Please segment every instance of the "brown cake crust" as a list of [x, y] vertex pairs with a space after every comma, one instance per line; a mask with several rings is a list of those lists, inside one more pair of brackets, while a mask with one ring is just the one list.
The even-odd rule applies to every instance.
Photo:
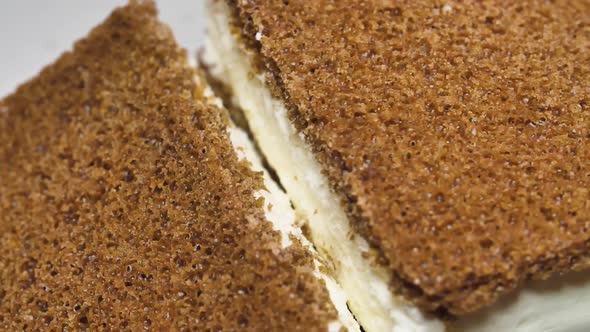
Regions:
[[263, 188], [262, 174], [254, 173], [245, 162], [239, 162], [226, 131], [227, 115], [205, 103], [193, 79], [195, 72], [186, 66], [186, 54], [176, 44], [168, 28], [157, 22], [154, 4], [142, 0], [118, 10], [54, 64], [0, 103], [0, 309], [0, 329], [5, 330], [154, 330], [320, 330], [337, 316], [322, 282], [312, 276], [312, 256], [298, 243], [284, 250], [279, 237], [263, 214], [262, 201], [254, 198], [253, 193]]
[[391, 270], [393, 289], [427, 310], [462, 315], [484, 307], [530, 278], [543, 279], [558, 273], [587, 268], [590, 263], [590, 1], [430, 1], [228, 0], [245, 45], [256, 52], [256, 65], [270, 73], [268, 82], [275, 97], [283, 98], [290, 110], [290, 117], [298, 130], [304, 133], [346, 209], [355, 228], [377, 247]]

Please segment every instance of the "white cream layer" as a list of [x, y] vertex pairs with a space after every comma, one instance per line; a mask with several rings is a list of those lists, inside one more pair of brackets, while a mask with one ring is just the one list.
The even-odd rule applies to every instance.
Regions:
[[[228, 132], [233, 146], [240, 160], [245, 160], [249, 162], [253, 170], [257, 172], [263, 172], [263, 178], [266, 189], [255, 193], [256, 197], [264, 197], [265, 205], [264, 211], [267, 220], [271, 222], [273, 228], [281, 234], [283, 249], [292, 244], [290, 236], [294, 236], [305, 248], [314, 254], [314, 275], [319, 279], [324, 281], [331, 300], [338, 313], [338, 320], [331, 322], [327, 329], [331, 332], [339, 332], [343, 326], [350, 332], [360, 332], [359, 326], [347, 307], [346, 297], [338, 283], [330, 276], [323, 272], [323, 265], [319, 259], [319, 255], [311, 244], [305, 237], [297, 223], [297, 218], [288, 197], [279, 187], [264, 168], [260, 158], [246, 133], [231, 123]], [[210, 102], [223, 109], [221, 101], [213, 95], [211, 90], [208, 86], [205, 90], [205, 95], [209, 98]], [[197, 82], [202, 86], [205, 82]]]
[[[272, 97], [263, 75], [253, 74], [247, 53], [231, 33], [229, 10], [224, 1], [208, 0], [208, 40], [206, 44], [206, 60], [212, 65], [211, 72], [219, 79], [232, 88], [234, 101], [243, 109], [252, 131], [268, 161], [275, 170], [299, 213], [308, 223], [315, 246], [328, 260], [348, 299], [349, 306], [366, 331], [442, 331], [446, 328], [441, 321], [424, 315], [416, 308], [391, 293], [389, 289], [389, 277], [388, 272], [362, 256], [368, 249], [367, 243], [358, 236], [349, 237], [353, 232], [336, 195], [332, 192], [328, 183], [303, 136], [298, 133], [288, 119], [286, 108], [282, 101]], [[508, 331], [541, 332], [558, 331], [577, 332], [590, 331], [590, 272], [565, 278], [556, 278], [550, 281], [532, 283], [513, 296], [504, 299], [492, 307], [461, 319], [448, 328], [454, 331]], [[265, 37], [259, 33], [254, 37], [260, 39]]]

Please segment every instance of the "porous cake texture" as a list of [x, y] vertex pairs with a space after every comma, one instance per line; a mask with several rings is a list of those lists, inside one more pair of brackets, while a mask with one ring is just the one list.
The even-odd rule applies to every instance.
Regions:
[[310, 144], [334, 190], [338, 194], [354, 228], [377, 249], [392, 278], [392, 289], [426, 310], [441, 314], [463, 315], [493, 303], [500, 295], [510, 292], [529, 279], [543, 279], [558, 273], [586, 269], [590, 264], [590, 34], [590, 1], [434, 1], [226, 0], [233, 11], [235, 29], [244, 44], [255, 52], [255, 70], [267, 73], [268, 85], [276, 98], [282, 99], [290, 110], [290, 120]]
[[228, 119], [224, 112], [204, 101], [202, 87], [194, 83], [195, 71], [187, 66], [186, 53], [177, 46], [168, 28], [157, 21], [155, 5], [148, 1], [136, 1], [118, 10], [67, 53], [0, 103], [0, 317], [0, 330], [120, 329], [139, 330], [147, 329], [258, 330], [320, 330], [337, 317], [324, 284], [313, 276], [313, 256], [294, 238], [290, 247], [283, 248], [279, 235], [265, 217], [265, 202], [254, 193], [264, 189], [262, 175], [253, 171], [245, 161], [239, 161], [227, 133]]

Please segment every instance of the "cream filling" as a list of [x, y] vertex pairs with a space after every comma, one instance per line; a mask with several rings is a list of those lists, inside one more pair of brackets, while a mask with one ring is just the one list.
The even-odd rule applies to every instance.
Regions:
[[508, 296], [489, 308], [463, 318], [452, 327], [452, 331], [469, 331], [486, 332], [509, 331], [538, 332], [585, 332], [590, 331], [590, 272], [585, 271], [578, 273], [573, 273], [543, 281], [530, 282], [523, 289]]
[[[229, 130], [230, 137], [237, 153], [240, 159], [245, 159], [250, 162], [252, 170], [264, 172], [264, 181], [266, 189], [257, 193], [256, 197], [264, 197], [266, 205], [265, 212], [266, 217], [272, 224], [274, 229], [281, 233], [283, 249], [290, 246], [291, 242], [290, 236], [294, 236], [300, 243], [318, 257], [319, 256], [309, 241], [303, 235], [301, 230], [296, 224], [297, 219], [295, 213], [290, 204], [290, 200], [286, 195], [271, 178], [262, 165], [262, 163], [247, 135], [239, 128], [232, 126]], [[346, 297], [343, 291], [333, 278], [323, 272], [323, 265], [318, 259], [314, 259], [314, 275], [319, 279], [323, 280], [329, 293], [330, 298], [338, 313], [338, 320], [330, 323], [328, 327], [328, 331], [333, 332], [338, 332], [343, 327], [347, 328], [351, 332], [360, 330], [359, 326], [347, 307]]]
[[[289, 121], [284, 104], [271, 96], [263, 75], [254, 75], [245, 50], [231, 33], [229, 10], [223, 1], [208, 0], [208, 39], [206, 45], [206, 59], [212, 66], [211, 71], [219, 79], [233, 89], [234, 102], [243, 109], [251, 129], [261, 148], [281, 180], [297, 210], [308, 223], [314, 244], [327, 259], [347, 297], [349, 306], [366, 331], [441, 331], [445, 329], [443, 322], [424, 315], [416, 308], [391, 293], [388, 287], [389, 279], [387, 271], [362, 256], [368, 251], [368, 244], [358, 236], [350, 237], [353, 232], [336, 196], [331, 189], [303, 136], [299, 134]], [[545, 281], [529, 283], [526, 287], [488, 308], [462, 318], [448, 327], [453, 331], [508, 331], [545, 332], [554, 331], [581, 332], [590, 330], [590, 271]], [[264, 37], [260, 32], [254, 37], [259, 40]]]
[[[231, 124], [228, 131], [232, 144], [240, 160], [246, 160], [254, 171], [263, 173], [263, 178], [266, 189], [255, 193], [256, 198], [263, 197], [266, 205], [264, 209], [266, 218], [272, 225], [274, 230], [280, 232], [282, 249], [286, 248], [292, 244], [291, 236], [295, 237], [302, 245], [314, 255], [314, 274], [318, 279], [323, 280], [328, 291], [331, 300], [338, 313], [338, 319], [330, 323], [326, 330], [333, 332], [339, 332], [343, 327], [352, 332], [360, 330], [359, 326], [347, 307], [346, 297], [341, 288], [333, 278], [324, 272], [323, 265], [319, 259], [319, 255], [311, 244], [305, 237], [297, 224], [297, 217], [287, 196], [271, 178], [267, 171], [263, 168], [262, 162], [247, 134], [242, 130]], [[213, 95], [211, 89], [207, 86], [205, 90], [205, 95], [209, 101], [219, 107], [223, 108], [221, 101]], [[205, 82], [196, 82], [200, 85], [205, 85]], [[195, 80], [200, 81], [199, 76]]]

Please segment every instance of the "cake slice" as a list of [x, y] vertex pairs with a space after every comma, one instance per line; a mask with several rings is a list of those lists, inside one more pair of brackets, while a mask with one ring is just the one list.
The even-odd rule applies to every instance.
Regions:
[[359, 330], [337, 285], [327, 274], [313, 249], [301, 234], [288, 199], [265, 173], [246, 135], [234, 127], [196, 72], [166, 26], [158, 22], [154, 3], [134, 0], [128, 6], [115, 10], [110, 17], [59, 59], [0, 103], [0, 314], [1, 330], [256, 330]]
[[231, 100], [242, 108], [257, 141], [297, 209], [307, 221], [313, 243], [330, 262], [349, 299], [349, 306], [366, 331], [439, 331], [443, 329], [473, 331], [587, 331], [590, 325], [587, 309], [590, 304], [590, 144], [590, 15], [590, 2], [502, 1], [331, 1], [209, 0], [209, 37], [205, 61], [233, 95]]

